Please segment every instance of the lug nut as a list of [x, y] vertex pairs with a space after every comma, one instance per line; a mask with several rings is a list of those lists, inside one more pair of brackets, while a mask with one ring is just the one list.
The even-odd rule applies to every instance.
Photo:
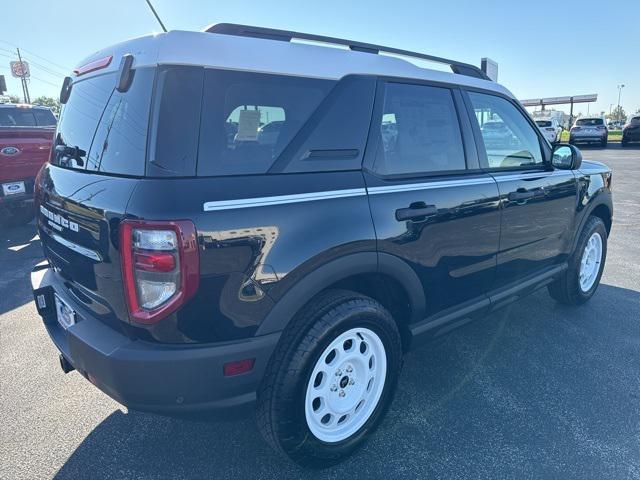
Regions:
[[340, 397], [344, 397], [346, 395], [344, 390], [340, 390], [339, 395]]
[[338, 389], [337, 385], [333, 384], [332, 384], [330, 388], [331, 391], [334, 392], [338, 390]]
[[349, 382], [349, 385], [354, 385], [355, 383], [354, 379], [352, 377]]
[[339, 376], [338, 377], [342, 375], [342, 371], [341, 370], [337, 370], [335, 373], [335, 376]]
[[353, 371], [353, 367], [349, 365], [346, 369], [347, 372], [350, 373]]

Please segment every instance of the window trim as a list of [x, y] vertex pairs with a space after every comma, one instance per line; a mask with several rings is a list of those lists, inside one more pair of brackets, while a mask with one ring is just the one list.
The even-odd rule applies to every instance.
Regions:
[[[362, 169], [366, 173], [383, 180], [406, 180], [416, 178], [436, 178], [446, 176], [456, 176], [483, 173], [480, 167], [479, 158], [469, 158], [474, 154], [467, 149], [475, 142], [468, 124], [463, 121], [464, 115], [464, 106], [459, 103], [460, 99], [456, 97], [456, 91], [460, 91], [460, 86], [455, 84], [416, 79], [384, 76], [378, 76], [373, 109]], [[452, 102], [458, 123], [462, 145], [465, 165], [463, 169], [384, 174], [374, 170], [374, 166], [376, 155], [381, 143], [381, 136], [379, 130], [379, 124], [382, 118], [385, 96], [386, 86], [391, 83], [406, 85], [416, 85], [430, 87], [443, 88], [449, 90]]]
[[[475, 139], [476, 147], [481, 170], [488, 173], [517, 171], [552, 171], [554, 168], [551, 162], [551, 151], [540, 130], [521, 104], [508, 96], [501, 93], [473, 87], [461, 87], [461, 93], [463, 100]], [[472, 92], [498, 97], [507, 101], [519, 111], [532, 128], [533, 132], [537, 137], [542, 157], [542, 165], [506, 167], [490, 167], [487, 156], [486, 147], [476, 118], [472, 101], [467, 93]]]

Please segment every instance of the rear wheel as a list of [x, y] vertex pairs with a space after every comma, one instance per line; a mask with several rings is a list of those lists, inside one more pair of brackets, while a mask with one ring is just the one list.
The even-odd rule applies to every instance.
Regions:
[[273, 356], [258, 394], [257, 423], [267, 442], [277, 451], [304, 466], [320, 467], [338, 463], [360, 446], [379, 424], [390, 404], [395, 390], [401, 365], [401, 344], [399, 332], [391, 315], [376, 300], [350, 291], [334, 290], [325, 292], [309, 303], [286, 331]]
[[623, 148], [627, 146], [628, 145], [628, 141], [623, 137], [621, 143], [621, 145]]
[[601, 142], [601, 147], [606, 148], [608, 143], [608, 139], [606, 138], [604, 138]]
[[604, 223], [599, 217], [591, 216], [581, 232], [577, 247], [570, 258], [567, 270], [553, 283], [548, 288], [550, 295], [558, 302], [571, 305], [578, 305], [584, 303], [592, 297], [599, 284], [605, 264], [607, 245], [607, 233]]

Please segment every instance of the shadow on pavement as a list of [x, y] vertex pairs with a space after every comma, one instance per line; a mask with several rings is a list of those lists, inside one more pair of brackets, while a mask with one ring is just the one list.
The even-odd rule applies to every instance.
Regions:
[[0, 266], [3, 272], [0, 278], [0, 315], [23, 305], [33, 300], [31, 292], [30, 273], [34, 265], [44, 259], [41, 245], [37, 235], [37, 230], [34, 222], [23, 226], [11, 227], [0, 225]]
[[640, 413], [640, 327], [640, 292], [602, 284], [592, 300], [580, 308], [558, 306], [542, 291], [467, 326], [407, 356], [397, 395], [384, 423], [363, 449], [340, 466], [321, 471], [306, 471], [277, 458], [262, 441], [252, 419], [221, 422], [176, 420], [143, 413], [115, 411], [101, 422], [73, 452], [55, 478], [137, 478], [402, 478], [626, 478], [640, 472], [640, 444], [638, 417]]

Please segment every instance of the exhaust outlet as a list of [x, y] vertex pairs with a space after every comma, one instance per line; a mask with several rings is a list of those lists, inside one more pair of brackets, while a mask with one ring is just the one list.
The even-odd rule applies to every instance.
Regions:
[[70, 372], [75, 370], [75, 368], [61, 353], [59, 356], [60, 366], [64, 373], [66, 374]]

